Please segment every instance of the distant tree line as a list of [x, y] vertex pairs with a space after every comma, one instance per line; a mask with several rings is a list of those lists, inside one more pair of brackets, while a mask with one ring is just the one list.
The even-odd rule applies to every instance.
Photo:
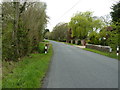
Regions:
[[39, 42], [42, 41], [43, 37], [43, 33], [45, 29], [48, 20], [48, 16], [46, 14], [46, 4], [43, 2], [4, 2], [0, 5], [2, 5], [2, 49], [3, 55], [2, 53], [3, 59], [4, 60], [16, 60], [16, 61], [21, 58], [25, 56], [31, 54], [29, 53], [36, 52], [38, 50]]
[[52, 32], [48, 32], [45, 34], [45, 38], [48, 39], [50, 39], [60, 41], [66, 41], [67, 33], [66, 35], [68, 28], [68, 23], [59, 23], [54, 27]]

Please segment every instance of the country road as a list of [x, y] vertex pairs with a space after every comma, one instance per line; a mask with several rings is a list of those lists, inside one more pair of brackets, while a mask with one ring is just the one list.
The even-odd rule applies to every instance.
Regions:
[[105, 56], [100, 55], [95, 53], [83, 50], [74, 46], [68, 45], [67, 45], [63, 43], [53, 41], [49, 41], [53, 44], [53, 48], [54, 52], [50, 66], [50, 68], [48, 74], [45, 79], [44, 83], [44, 87], [47, 88], [118, 88], [118, 61], [115, 59], [109, 58]]

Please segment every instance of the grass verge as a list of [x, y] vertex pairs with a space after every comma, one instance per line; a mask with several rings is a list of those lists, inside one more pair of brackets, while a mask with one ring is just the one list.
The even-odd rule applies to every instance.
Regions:
[[120, 60], [120, 55], [119, 58], [116, 54], [116, 52], [113, 52], [111, 53], [99, 51], [94, 49], [85, 48], [82, 50], [86, 50], [89, 51], [103, 55], [108, 57]]
[[[14, 63], [13, 63], [15, 67], [9, 74], [4, 75], [2, 84], [2, 88], [41, 88], [42, 84], [42, 81], [48, 69], [48, 68], [52, 54], [52, 45], [50, 45], [49, 52], [46, 54], [42, 53], [42, 54], [39, 53], [35, 54], [31, 54], [31, 57], [24, 57], [21, 61]], [[3, 70], [4, 72], [4, 67]]]

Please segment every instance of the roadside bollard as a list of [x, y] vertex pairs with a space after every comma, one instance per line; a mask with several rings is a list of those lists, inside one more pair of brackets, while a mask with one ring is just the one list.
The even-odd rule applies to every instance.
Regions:
[[48, 53], [48, 44], [45, 44], [45, 54]]
[[119, 46], [117, 46], [117, 57], [119, 54]]

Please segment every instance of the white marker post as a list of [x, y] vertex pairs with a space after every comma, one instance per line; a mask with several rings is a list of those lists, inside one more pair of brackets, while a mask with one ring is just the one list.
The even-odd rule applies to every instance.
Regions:
[[117, 46], [117, 57], [119, 54], [119, 46]]
[[109, 50], [110, 54], [112, 52], [112, 48], [110, 46]]
[[46, 55], [47, 51], [48, 48], [46, 43], [45, 48], [45, 53]]

